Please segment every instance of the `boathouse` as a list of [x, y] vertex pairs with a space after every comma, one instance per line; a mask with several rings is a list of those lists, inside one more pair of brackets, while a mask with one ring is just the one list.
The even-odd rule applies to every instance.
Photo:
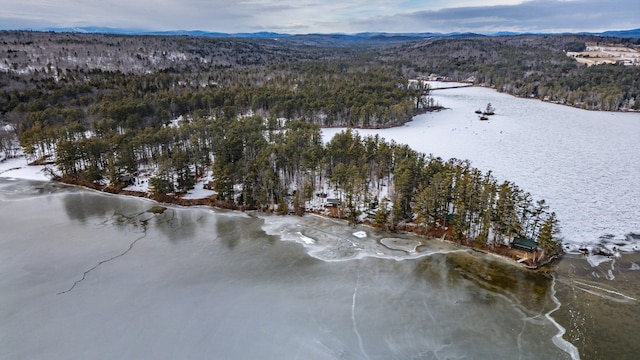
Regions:
[[535, 252], [537, 249], [537, 242], [532, 239], [523, 237], [519, 237], [515, 239], [514, 239], [512, 243], [512, 248], [528, 252]]

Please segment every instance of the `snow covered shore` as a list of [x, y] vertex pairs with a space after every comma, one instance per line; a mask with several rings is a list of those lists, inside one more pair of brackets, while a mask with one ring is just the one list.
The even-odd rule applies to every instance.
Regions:
[[20, 179], [42, 181], [50, 181], [50, 178], [45, 174], [44, 170], [45, 166], [38, 165], [34, 166], [29, 166], [25, 157], [23, 156], [7, 159], [0, 161], [0, 177]]

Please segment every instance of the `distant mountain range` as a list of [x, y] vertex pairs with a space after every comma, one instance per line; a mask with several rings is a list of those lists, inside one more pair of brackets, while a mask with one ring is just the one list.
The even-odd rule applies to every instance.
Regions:
[[[139, 29], [130, 29], [99, 27], [77, 27], [75, 28], [48, 28], [37, 30], [40, 31], [115, 34], [122, 35], [149, 35], [215, 37], [220, 38], [267, 38], [271, 39], [288, 38], [300, 39], [307, 38], [312, 38], [317, 39], [321, 38], [338, 40], [343, 41], [347, 40], [358, 41], [366, 40], [387, 41], [404, 41], [429, 38], [466, 38], [471, 37], [494, 36], [537, 35], [557, 35], [559, 34], [539, 33], [501, 32], [488, 34], [470, 33], [434, 33], [430, 32], [418, 33], [402, 33], [368, 32], [349, 34], [334, 33], [330, 34], [287, 34], [271, 32], [231, 33], [214, 32], [195, 30], [151, 31]], [[564, 33], [565, 34], [572, 34], [629, 38], [640, 39], [640, 29], [609, 31], [597, 33], [592, 32]]]
[[596, 35], [607, 36], [625, 38], [632, 38], [639, 39], [640, 37], [640, 29], [632, 29], [634, 30], [618, 31], [608, 31], [598, 34], [593, 34]]

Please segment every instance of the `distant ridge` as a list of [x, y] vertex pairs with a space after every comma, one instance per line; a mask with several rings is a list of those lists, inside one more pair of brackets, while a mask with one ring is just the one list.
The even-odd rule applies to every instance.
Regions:
[[613, 31], [607, 31], [599, 34], [605, 36], [617, 37], [624, 38], [631, 38], [640, 39], [640, 29], [632, 29], [634, 30]]
[[266, 39], [289, 38], [296, 38], [300, 39], [305, 37], [320, 38], [338, 38], [342, 40], [348, 40], [403, 41], [417, 40], [428, 38], [462, 38], [492, 36], [542, 35], [562, 35], [573, 34], [640, 39], [640, 28], [628, 30], [612, 30], [597, 33], [593, 32], [557, 33], [499, 32], [487, 34], [471, 33], [442, 33], [434, 32], [398, 33], [376, 32], [366, 32], [350, 34], [337, 33], [297, 34], [288, 34], [272, 32], [234, 33], [215, 32], [196, 30], [151, 31], [147, 30], [103, 27], [69, 27], [67, 28], [55, 28], [31, 29], [35, 31], [65, 32], [76, 33], [93, 33], [127, 35], [187, 36], [229, 38], [262, 38]]
[[127, 29], [121, 28], [99, 27], [66, 27], [64, 28], [54, 28], [32, 29], [25, 29], [23, 30], [41, 31], [46, 32], [69, 33], [84, 33], [107, 34], [128, 35], [141, 34], [146, 31], [142, 29]]
[[209, 37], [264, 38], [279, 38], [291, 36], [292, 35], [269, 32], [241, 33], [232, 33], [212, 32], [197, 30], [180, 30], [158, 31], [152, 31], [140, 29], [131, 29], [102, 27], [76, 27], [72, 28], [55, 28], [33, 29], [33, 31], [55, 32], [62, 33], [81, 33], [104, 34], [131, 35], [147, 35], [170, 36], [186, 36]]
[[280, 38], [289, 37], [293, 35], [270, 32], [241, 33], [232, 33], [212, 32], [193, 30], [194, 31], [180, 30], [174, 31], [163, 31], [143, 32], [137, 34], [146, 35], [178, 36], [190, 36], [209, 37], [232, 38]]

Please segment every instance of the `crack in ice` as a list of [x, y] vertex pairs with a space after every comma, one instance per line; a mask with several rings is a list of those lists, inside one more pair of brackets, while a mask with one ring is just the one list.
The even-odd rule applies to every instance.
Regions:
[[579, 360], [580, 358], [579, 352], [576, 346], [571, 343], [563, 338], [563, 336], [566, 332], [566, 329], [557, 322], [551, 315], [554, 312], [560, 309], [561, 305], [560, 301], [556, 298], [556, 290], [555, 288], [556, 280], [554, 276], [551, 287], [552, 292], [551, 297], [556, 306], [555, 308], [551, 310], [545, 315], [550, 322], [558, 329], [558, 333], [552, 338], [552, 342], [559, 348], [564, 351], [570, 356], [572, 360]]
[[[607, 289], [597, 286], [578, 281], [573, 281], [577, 284], [593, 288], [610, 294], [619, 296], [630, 301], [639, 301], [636, 299], [619, 292]], [[610, 296], [606, 296], [605, 294], [599, 293], [595, 291], [583, 288], [579, 286], [575, 286], [575, 288], [579, 289], [585, 292], [607, 299], [614, 301], [621, 302], [627, 302], [629, 301], [615, 299], [614, 297]]]
[[360, 271], [358, 267], [357, 274], [357, 278], [352, 299], [352, 309], [351, 314], [353, 329], [358, 339], [360, 349], [362, 353], [366, 359], [370, 359], [369, 355], [365, 351], [362, 338], [358, 330], [355, 314], [356, 301], [359, 284], [360, 275]]
[[135, 244], [140, 240], [146, 237], [146, 226], [143, 229], [143, 234], [131, 242], [128, 248], [123, 252], [108, 259], [100, 261], [96, 265], [89, 269], [84, 272], [82, 278], [76, 280], [70, 288], [64, 291], [58, 292], [57, 295], [65, 294], [73, 290], [76, 286], [78, 284], [84, 280], [88, 274], [103, 264], [109, 262], [125, 255], [132, 250]]
[[423, 304], [425, 308], [427, 313], [433, 321], [434, 323], [438, 323], [437, 322], [435, 318], [431, 312], [427, 303], [425, 299], [423, 299]]

